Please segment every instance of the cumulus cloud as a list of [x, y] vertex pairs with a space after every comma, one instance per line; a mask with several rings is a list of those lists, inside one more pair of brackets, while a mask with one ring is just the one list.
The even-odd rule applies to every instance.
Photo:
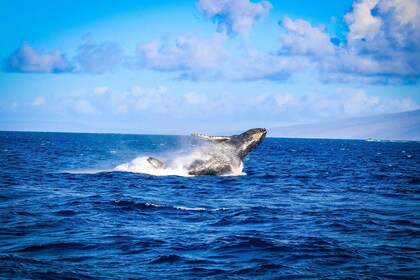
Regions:
[[90, 101], [83, 99], [77, 99], [76, 101], [75, 99], [72, 105], [73, 105], [73, 109], [79, 113], [87, 115], [96, 115], [98, 112], [90, 102]]
[[271, 53], [266, 53], [248, 52], [246, 57], [236, 64], [240, 66], [235, 73], [233, 80], [253, 80], [264, 79], [284, 82], [295, 73], [306, 70], [317, 70], [318, 66], [332, 60], [332, 58], [335, 54], [336, 50], [335, 46], [331, 43], [330, 39], [323, 26], [314, 27], [308, 22], [301, 19], [293, 21], [289, 17], [285, 17], [279, 23], [283, 28], [285, 32], [279, 38], [278, 51]]
[[99, 87], [95, 87], [93, 91], [96, 94], [104, 94], [108, 91], [108, 87], [106, 86], [97, 86]]
[[17, 50], [6, 59], [5, 64], [5, 70], [9, 72], [36, 73], [56, 73], [71, 72], [74, 68], [65, 55], [57, 51], [46, 53], [39, 52], [33, 49], [27, 41], [24, 41], [19, 49]]
[[257, 78], [264, 74], [260, 73], [256, 75], [250, 71], [243, 71], [242, 68], [231, 65], [237, 63], [246, 66], [253, 65], [253, 68], [257, 68], [261, 63], [254, 64], [251, 58], [240, 61], [231, 61], [231, 53], [226, 46], [229, 39], [227, 33], [237, 33], [243, 35], [247, 35], [258, 18], [267, 13], [272, 7], [270, 3], [266, 1], [255, 3], [245, 0], [234, 1], [226, 0], [219, 1], [209, 0], [199, 0], [196, 5], [198, 10], [202, 12], [208, 18], [215, 19], [218, 23], [218, 31], [209, 39], [204, 39], [189, 35], [178, 36], [174, 45], [159, 42], [158, 40], [154, 40], [144, 43], [138, 44], [135, 66], [139, 67], [162, 71], [176, 71], [180, 73], [180, 78], [184, 78], [196, 80], [211, 80], [215, 79], [230, 80], [241, 80]]
[[84, 37], [84, 42], [78, 46], [78, 53], [75, 58], [81, 68], [83, 72], [98, 74], [115, 70], [122, 62], [124, 58], [123, 51], [121, 47], [117, 43], [106, 41], [99, 43], [95, 42], [92, 36], [88, 35]]
[[262, 54], [255, 52], [250, 52], [241, 60], [234, 64], [235, 69], [225, 74], [225, 78], [229, 80], [249, 81], [265, 79], [266, 80], [271, 80], [279, 82], [284, 82], [291, 76], [293, 71], [297, 69], [301, 69], [310, 64], [308, 59], [304, 57], [293, 59], [296, 62], [292, 63], [290, 58], [286, 56], [279, 56], [271, 54]]
[[[76, 88], [67, 92], [61, 92], [50, 98], [51, 102], [48, 104], [57, 111], [64, 114], [68, 113], [89, 116], [97, 116], [102, 115], [102, 111], [104, 108], [104, 104], [103, 99], [106, 99], [105, 94], [98, 94], [94, 92], [101, 87], [97, 87], [92, 89], [84, 88]], [[38, 106], [42, 105], [42, 102], [46, 102], [45, 98], [42, 96], [36, 98], [33, 102], [34, 107], [36, 102], [40, 103]]]
[[296, 73], [310, 71], [318, 74], [320, 79], [325, 82], [395, 83], [417, 83], [420, 77], [420, 19], [416, 16], [420, 11], [420, 1], [379, 0], [359, 0], [354, 2], [352, 10], [343, 17], [349, 31], [338, 41], [322, 25], [316, 26], [303, 19], [292, 19], [286, 16], [279, 23], [283, 31], [278, 38], [278, 48], [272, 52], [259, 52], [255, 50], [246, 50], [229, 52], [227, 47], [230, 39], [222, 30], [228, 30], [235, 33], [247, 33], [256, 20], [270, 9], [272, 5], [267, 2], [252, 3], [248, 1], [223, 1], [203, 0], [197, 2], [197, 8], [208, 17], [217, 21], [220, 29], [211, 40], [205, 40], [190, 36], [182, 36], [178, 38], [175, 45], [162, 44], [155, 40], [138, 46], [137, 50], [139, 65], [146, 68], [164, 71], [175, 71], [180, 73], [182, 77], [193, 79], [252, 80], [265, 79], [283, 82]]
[[[365, 77], [372, 77], [390, 81], [397, 80], [412, 82], [418, 81], [420, 77], [420, 29], [420, 20], [418, 16], [420, 12], [420, 2], [413, 0], [404, 1], [394, 0], [363, 0], [353, 3], [353, 10], [344, 17], [349, 29], [347, 36], [346, 48], [342, 57], [342, 68], [340, 69], [343, 74], [358, 75]], [[368, 61], [364, 64], [359, 64], [361, 60]]]
[[177, 106], [170, 103], [174, 101], [168, 93], [168, 88], [164, 86], [150, 87], [143, 87], [136, 85], [127, 90], [109, 90], [104, 94], [95, 96], [97, 103], [107, 104], [111, 108], [107, 110], [116, 114], [125, 114], [129, 113], [134, 114], [144, 112], [148, 112], [162, 114], [170, 113], [170, 110], [166, 110], [171, 106]]
[[189, 92], [184, 96], [187, 102], [191, 104], [205, 104], [207, 103], [207, 99], [206, 95], [197, 93], [192, 91], [190, 92]]
[[229, 56], [229, 52], [224, 48], [223, 44], [226, 39], [225, 34], [217, 33], [209, 40], [201, 39], [196, 37], [187, 35], [178, 37], [174, 46], [165, 44], [161, 44], [156, 40], [151, 41], [143, 44], [139, 44], [137, 48], [137, 63], [140, 67], [144, 67], [150, 69], [168, 71], [181, 71], [184, 76], [195, 79], [203, 78], [203, 76], [208, 76], [215, 75], [211, 71], [219, 68]]
[[237, 33], [243, 35], [247, 35], [254, 24], [260, 17], [268, 13], [272, 6], [268, 1], [261, 1], [257, 3], [254, 3], [248, 0], [199, 0], [196, 5], [197, 9], [201, 12], [208, 18], [217, 21], [219, 33], [227, 31], [233, 33]]
[[354, 2], [352, 12], [346, 14], [344, 18], [349, 27], [349, 32], [347, 36], [350, 42], [354, 40], [368, 39], [370, 40], [375, 38], [380, 31], [381, 26], [383, 23], [381, 18], [373, 16], [371, 11], [375, 8], [379, 1], [377, 0], [365, 0], [363, 1], [358, 1]]
[[278, 53], [281, 55], [310, 56], [319, 59], [332, 55], [334, 55], [335, 51], [334, 46], [331, 42], [330, 37], [326, 32], [324, 26], [314, 27], [307, 21], [300, 19], [294, 21], [286, 16], [281, 20], [281, 26], [285, 29], [286, 33], [280, 36], [280, 40]]
[[321, 25], [316, 26], [303, 19], [292, 19], [286, 15], [279, 22], [281, 30], [277, 38], [278, 42], [277, 47], [270, 52], [256, 50], [237, 42], [232, 34], [249, 35], [250, 30], [260, 17], [268, 13], [272, 6], [268, 1], [232, 0], [199, 0], [195, 7], [208, 18], [217, 22], [218, 30], [210, 39], [189, 35], [178, 36], [173, 44], [165, 40], [153, 40], [138, 44], [135, 57], [125, 58], [121, 46], [112, 42], [95, 42], [90, 35], [85, 36], [74, 59], [78, 66], [77, 71], [61, 52], [42, 53], [35, 50], [26, 42], [14, 53], [6, 59], [6, 71], [17, 72], [44, 73], [77, 72], [99, 74], [115, 70], [125, 61], [127, 67], [165, 71], [177, 72], [179, 78], [199, 80], [249, 81], [263, 79], [284, 82], [295, 74], [310, 71], [318, 76], [323, 82], [394, 83], [418, 83], [420, 75], [420, 2], [416, 0], [355, 0], [350, 11], [342, 17], [346, 32], [337, 37]]
[[43, 96], [38, 96], [32, 101], [31, 105], [36, 107], [45, 105], [47, 102], [46, 103], [46, 98]]
[[317, 72], [323, 81], [332, 82], [393, 83], [409, 83], [418, 82], [420, 74], [420, 20], [415, 15], [420, 12], [420, 1], [374, 0], [360, 0], [353, 3], [353, 10], [345, 15], [344, 19], [348, 26], [349, 30], [344, 40], [338, 44], [332, 43], [332, 37], [323, 26], [314, 26], [309, 22], [302, 19], [293, 20], [285, 16], [279, 23], [285, 33], [280, 34], [278, 49], [275, 55], [271, 54], [262, 55], [252, 64], [259, 65], [258, 77], [264, 79], [275, 79], [280, 81], [296, 72], [310, 70]]

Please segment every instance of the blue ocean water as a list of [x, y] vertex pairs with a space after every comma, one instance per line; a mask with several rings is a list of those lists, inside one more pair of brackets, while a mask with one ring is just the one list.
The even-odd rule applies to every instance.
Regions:
[[137, 157], [150, 155], [169, 159], [197, 144], [191, 137], [181, 136], [0, 132], [0, 279], [195, 279], [205, 277], [212, 279], [295, 279], [309, 278], [338, 279], [383, 278], [418, 279], [420, 274], [420, 144], [415, 142], [373, 142], [349, 140], [267, 139], [244, 160], [244, 176], [204, 176], [198, 177], [164, 176], [112, 171], [119, 165], [130, 162]]

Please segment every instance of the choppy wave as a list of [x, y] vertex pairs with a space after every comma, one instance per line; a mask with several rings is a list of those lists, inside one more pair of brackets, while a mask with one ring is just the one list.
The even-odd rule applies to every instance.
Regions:
[[127, 163], [127, 170], [137, 165], [131, 161], [137, 155], [153, 155], [172, 168], [183, 165], [182, 157], [192, 154], [176, 152], [184, 138], [175, 136], [104, 135], [53, 133], [22, 133], [0, 132], [0, 279], [9, 279], [187, 279], [365, 279], [418, 279], [420, 222], [418, 213], [420, 197], [419, 186], [420, 144], [411, 142], [404, 143], [337, 140], [268, 139], [246, 158], [244, 170], [248, 176], [209, 176], [195, 177], [173, 176], [146, 176], [128, 172], [116, 172], [116, 166]]

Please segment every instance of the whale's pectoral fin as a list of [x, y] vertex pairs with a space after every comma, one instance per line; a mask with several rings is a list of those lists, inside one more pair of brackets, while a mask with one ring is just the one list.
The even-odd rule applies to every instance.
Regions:
[[209, 141], [213, 141], [222, 142], [230, 140], [230, 137], [224, 136], [209, 136], [201, 134], [191, 134], [191, 135], [199, 138], [205, 140]]
[[148, 157], [150, 158], [147, 158], [148, 163], [154, 167], [154, 168], [161, 169], [165, 169], [166, 167], [166, 165], [157, 159], [152, 157]]

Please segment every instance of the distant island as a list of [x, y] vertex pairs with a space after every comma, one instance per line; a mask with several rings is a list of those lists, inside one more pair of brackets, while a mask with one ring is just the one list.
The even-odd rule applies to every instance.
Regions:
[[305, 138], [320, 138], [343, 139], [353, 139], [388, 140], [401, 140], [420, 141], [420, 110], [415, 110], [406, 112], [379, 115], [364, 117], [350, 118], [325, 122], [300, 125], [285, 126], [272, 128], [268, 130], [269, 136], [274, 137]]

